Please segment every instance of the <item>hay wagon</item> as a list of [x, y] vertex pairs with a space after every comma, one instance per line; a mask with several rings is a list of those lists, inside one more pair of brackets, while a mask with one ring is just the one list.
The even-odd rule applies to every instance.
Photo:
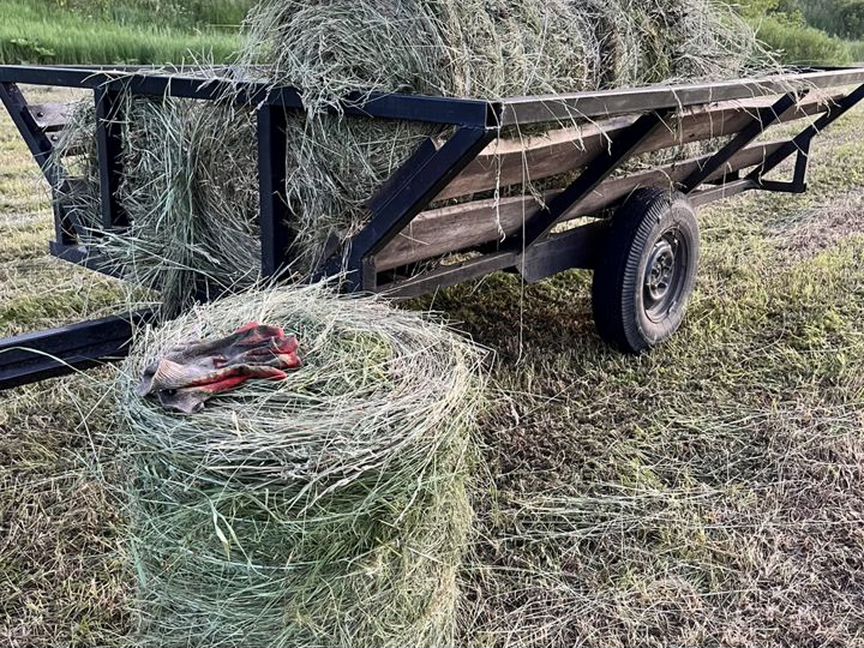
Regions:
[[[394, 94], [358, 94], [344, 98], [345, 116], [439, 124], [447, 137], [427, 139], [368, 202], [369, 223], [346, 243], [333, 243], [317, 277], [339, 274], [347, 263], [346, 289], [410, 298], [500, 271], [517, 272], [530, 283], [573, 268], [592, 269], [594, 316], [601, 336], [624, 351], [643, 352], [671, 336], [680, 324], [696, 277], [699, 237], [694, 212], [699, 206], [751, 190], [798, 193], [806, 191], [811, 139], [864, 98], [864, 68], [811, 70], [757, 79], [484, 101]], [[274, 276], [293, 259], [289, 212], [281, 191], [287, 178], [285, 124], [291, 114], [304, 110], [300, 92], [295, 88], [161, 74], [147, 70], [0, 66], [0, 97], [56, 195], [74, 193], [76, 179], [49, 161], [70, 113], [69, 105], [30, 105], [18, 85], [58, 86], [91, 90], [95, 98], [102, 226], [121, 235], [128, 222], [117, 196], [123, 172], [121, 93], [159, 100], [167, 96], [216, 102], [233, 89], [237, 101], [257, 110], [262, 275]], [[149, 313], [123, 314], [0, 341], [0, 389], [37, 381], [124, 356], [134, 325]], [[103, 272], [110, 270], [87, 245], [74, 205], [55, 200], [55, 239], [49, 249], [57, 258]], [[709, 154], [643, 168], [631, 163], [636, 156], [707, 141], [719, 142]], [[804, 122], [797, 136], [771, 140], [761, 137], [770, 126], [793, 121]], [[523, 185], [526, 180], [546, 186], [541, 195], [500, 195], [499, 189]], [[790, 180], [767, 179], [769, 173], [794, 156]], [[513, 138], [516, 127], [536, 135]]]

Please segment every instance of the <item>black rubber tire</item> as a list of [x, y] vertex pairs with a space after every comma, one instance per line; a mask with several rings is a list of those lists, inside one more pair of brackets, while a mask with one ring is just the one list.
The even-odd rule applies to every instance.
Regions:
[[[699, 231], [694, 208], [683, 194], [659, 189], [644, 189], [634, 192], [613, 216], [604, 253], [594, 273], [592, 291], [594, 320], [599, 334], [605, 341], [624, 352], [636, 354], [645, 352], [667, 340], [678, 330], [684, 319], [687, 305], [695, 286], [699, 253]], [[657, 266], [662, 279], [653, 274], [645, 281], [650, 262], [652, 271]], [[661, 297], [654, 301], [666, 280], [671, 284]], [[671, 261], [674, 270], [663, 272]]]

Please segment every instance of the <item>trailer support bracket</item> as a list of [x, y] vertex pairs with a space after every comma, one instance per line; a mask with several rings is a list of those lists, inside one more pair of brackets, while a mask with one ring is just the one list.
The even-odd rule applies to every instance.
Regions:
[[718, 171], [737, 153], [750, 144], [765, 131], [765, 129], [777, 122], [791, 109], [795, 107], [798, 99], [797, 95], [789, 92], [771, 106], [759, 110], [748, 126], [743, 129], [729, 142], [706, 162], [704, 166], [687, 177], [680, 185], [681, 191], [686, 194], [692, 193], [710, 177]]
[[98, 320], [88, 321], [60, 328], [8, 338], [0, 341], [0, 391], [50, 378], [57, 377], [95, 366], [108, 360], [119, 359], [127, 355], [135, 326], [152, 318], [154, 312], [147, 310], [128, 315], [110, 317]]
[[764, 176], [778, 166], [789, 157], [796, 153], [804, 153], [804, 158], [799, 157], [796, 167], [796, 181], [803, 183], [806, 174], [810, 143], [814, 137], [824, 130], [828, 126], [857, 105], [864, 99], [864, 85], [862, 85], [842, 99], [826, 113], [800, 133], [792, 140], [769, 156], [754, 170], [748, 175], [748, 179], [756, 182], [761, 186], [765, 186]]

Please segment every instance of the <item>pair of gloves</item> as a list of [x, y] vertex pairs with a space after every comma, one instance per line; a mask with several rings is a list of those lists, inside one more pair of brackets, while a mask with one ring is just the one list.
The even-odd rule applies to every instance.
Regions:
[[249, 380], [260, 379], [279, 381], [287, 378], [287, 371], [302, 367], [302, 362], [298, 355], [299, 344], [295, 336], [286, 336], [281, 328], [252, 322], [229, 336], [218, 340], [190, 342], [173, 348], [161, 358], [149, 365], [144, 372], [137, 390], [139, 397], [155, 397], [165, 409], [190, 414], [200, 411], [210, 397], [237, 389]]

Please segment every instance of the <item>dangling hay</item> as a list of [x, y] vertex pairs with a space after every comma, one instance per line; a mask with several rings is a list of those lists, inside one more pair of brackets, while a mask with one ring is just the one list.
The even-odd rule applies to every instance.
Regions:
[[[289, 646], [294, 647], [453, 646], [457, 577], [473, 514], [465, 490], [472, 458], [470, 432], [481, 401], [480, 353], [443, 327], [375, 301], [337, 298], [318, 286], [304, 289], [251, 292], [198, 309], [139, 338], [116, 386], [122, 438], [130, 463], [130, 525], [138, 584], [139, 646]], [[299, 338], [305, 365], [282, 383], [257, 382], [209, 403], [203, 412], [190, 416], [174, 415], [135, 395], [136, 380], [147, 363], [175, 344], [191, 338], [221, 336], [252, 320], [282, 325]]]
[[[234, 74], [240, 78], [301, 87], [308, 114], [289, 120], [286, 192], [296, 238], [294, 271], [302, 275], [316, 267], [329, 240], [349, 238], [369, 220], [365, 202], [426, 137], [446, 135], [446, 129], [431, 125], [350, 119], [325, 113], [350, 91], [386, 91], [486, 98], [631, 86], [664, 81], [735, 78], [769, 62], [753, 33], [724, 3], [713, 0], [271, 0], [262, 2], [248, 17], [246, 43]], [[254, 116], [250, 110], [234, 108], [229, 98], [220, 106], [180, 100], [135, 106], [126, 124], [128, 168], [121, 203], [134, 220], [130, 238], [100, 237], [94, 243], [133, 280], [163, 291], [173, 311], [200, 291], [243, 288], [253, 283], [260, 256], [256, 245], [258, 206], [254, 152]], [[73, 130], [58, 155], [92, 139], [92, 129]]]

